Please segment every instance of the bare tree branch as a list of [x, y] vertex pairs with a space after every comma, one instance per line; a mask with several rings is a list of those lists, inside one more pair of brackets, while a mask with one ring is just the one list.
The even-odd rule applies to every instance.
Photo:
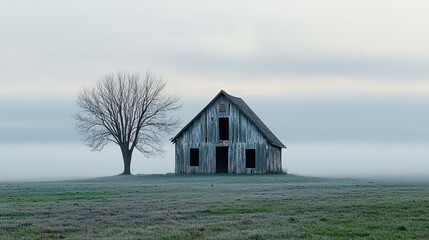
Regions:
[[179, 103], [181, 97], [166, 92], [166, 82], [160, 77], [148, 72], [143, 76], [137, 73], [119, 72], [118, 73], [106, 75], [98, 81], [96, 87], [90, 89], [84, 88], [79, 92], [77, 101], [80, 111], [74, 114], [76, 125], [83, 138], [85, 145], [89, 146], [92, 150], [101, 151], [107, 143], [111, 142], [120, 145], [124, 160], [124, 174], [130, 174], [129, 166], [131, 161], [131, 157], [134, 149], [138, 150], [146, 156], [162, 153], [162, 141], [163, 137], [175, 130], [180, 120], [171, 114], [182, 106]]

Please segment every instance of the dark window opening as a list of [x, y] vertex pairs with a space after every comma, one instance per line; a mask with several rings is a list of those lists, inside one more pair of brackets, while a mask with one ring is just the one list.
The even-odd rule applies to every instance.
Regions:
[[226, 112], [226, 109], [225, 104], [220, 104], [219, 109], [220, 112]]
[[227, 118], [219, 118], [219, 139], [222, 140], [229, 140], [229, 119]]
[[255, 156], [255, 149], [246, 149], [246, 168], [255, 168], [255, 159], [256, 161]]
[[199, 149], [197, 148], [191, 148], [190, 151], [190, 166], [199, 166]]

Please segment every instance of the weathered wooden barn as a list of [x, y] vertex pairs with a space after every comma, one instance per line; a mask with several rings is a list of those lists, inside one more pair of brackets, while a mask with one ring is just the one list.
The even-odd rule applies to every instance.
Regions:
[[286, 148], [284, 144], [277, 138], [259, 118], [241, 98], [235, 97], [228, 94], [223, 90], [218, 93], [214, 99], [171, 140], [175, 145], [175, 173], [278, 173], [282, 171], [282, 163], [281, 159], [282, 148]]

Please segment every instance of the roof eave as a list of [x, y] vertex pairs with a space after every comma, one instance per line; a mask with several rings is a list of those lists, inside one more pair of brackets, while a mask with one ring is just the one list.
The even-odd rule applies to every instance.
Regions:
[[287, 149], [288, 148], [284, 145], [280, 145], [270, 142], [269, 143], [274, 146], [279, 148], [283, 148]]

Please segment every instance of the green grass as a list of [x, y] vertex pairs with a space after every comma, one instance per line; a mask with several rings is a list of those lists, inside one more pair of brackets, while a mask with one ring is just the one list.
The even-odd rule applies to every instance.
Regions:
[[36, 214], [32, 213], [18, 212], [13, 212], [9, 213], [0, 213], [0, 217], [20, 217], [33, 216]]
[[265, 201], [261, 201], [260, 203], [259, 201], [252, 204], [249, 204], [251, 203], [245, 205], [241, 204], [242, 205], [227, 205], [220, 207], [203, 211], [203, 213], [212, 214], [218, 214], [222, 215], [227, 214], [248, 214], [262, 212], [270, 212], [272, 206], [270, 206], [271, 204]]
[[34, 183], [0, 183], [0, 239], [92, 239], [96, 238], [111, 239], [295, 239], [429, 239], [429, 182], [368, 181], [364, 180], [315, 178], [286, 175], [145, 175], [143, 176], [122, 176], [76, 181]]
[[15, 202], [15, 203], [19, 202], [23, 203], [24, 202], [51, 202], [64, 201], [85, 200], [89, 200], [102, 201], [109, 200], [114, 197], [119, 195], [114, 193], [108, 192], [62, 192], [60, 193], [44, 193], [42, 194], [38, 193], [24, 194], [14, 195], [0, 194], [0, 203]]

